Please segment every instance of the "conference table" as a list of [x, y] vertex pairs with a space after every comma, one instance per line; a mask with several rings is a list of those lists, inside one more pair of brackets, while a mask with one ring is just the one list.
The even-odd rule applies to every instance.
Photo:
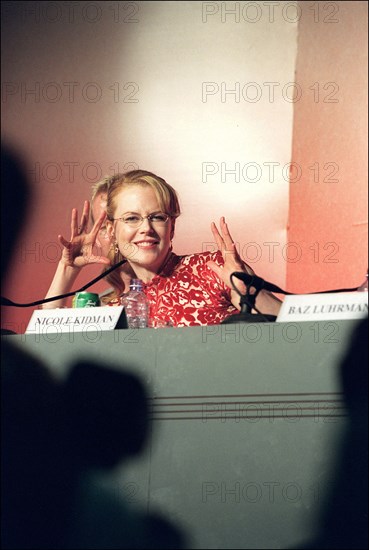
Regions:
[[115, 469], [109, 476], [118, 493], [132, 505], [161, 513], [186, 531], [190, 548], [294, 548], [316, 536], [322, 508], [335, 474], [335, 466], [348, 422], [340, 376], [340, 364], [357, 322], [345, 320], [291, 323], [254, 323], [182, 328], [134, 329], [72, 333], [23, 334], [4, 337], [43, 360], [54, 373], [62, 378], [76, 361], [82, 358], [109, 367], [137, 373], [148, 389], [152, 432], [143, 453]]

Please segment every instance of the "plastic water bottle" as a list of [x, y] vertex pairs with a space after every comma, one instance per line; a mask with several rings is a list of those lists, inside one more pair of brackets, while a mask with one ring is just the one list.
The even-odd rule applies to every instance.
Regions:
[[130, 290], [122, 299], [122, 305], [124, 305], [127, 319], [128, 328], [145, 328], [148, 326], [149, 310], [149, 304], [145, 294], [143, 291], [142, 281], [139, 279], [132, 279], [130, 285]]

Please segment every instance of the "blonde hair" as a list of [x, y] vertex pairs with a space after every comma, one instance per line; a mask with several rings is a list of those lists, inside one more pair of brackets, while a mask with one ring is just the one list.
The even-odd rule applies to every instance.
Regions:
[[151, 172], [140, 170], [135, 170], [122, 174], [118, 174], [112, 177], [109, 184], [107, 206], [107, 216], [109, 220], [113, 219], [116, 206], [116, 197], [125, 187], [136, 186], [151, 187], [155, 193], [162, 210], [174, 218], [180, 216], [180, 209], [178, 197], [176, 191], [163, 179]]
[[[162, 211], [168, 214], [174, 221], [180, 214], [180, 208], [178, 196], [174, 188], [163, 179], [151, 172], [142, 170], [135, 170], [122, 174], [117, 174], [109, 179], [107, 195], [107, 220], [112, 222], [117, 205], [117, 197], [124, 188], [136, 186], [149, 187], [154, 191]], [[115, 292], [107, 296], [104, 302], [112, 298], [114, 294], [116, 298], [124, 292], [124, 284], [117, 269], [105, 278], [114, 287]], [[113, 265], [124, 259], [117, 246], [113, 246], [108, 256]]]
[[[109, 188], [113, 180], [114, 176], [105, 176], [103, 179], [93, 184], [91, 188], [92, 193], [90, 201], [91, 205], [92, 204], [96, 197], [101, 194], [108, 194]], [[95, 223], [92, 207], [90, 211], [91, 219], [92, 223]]]

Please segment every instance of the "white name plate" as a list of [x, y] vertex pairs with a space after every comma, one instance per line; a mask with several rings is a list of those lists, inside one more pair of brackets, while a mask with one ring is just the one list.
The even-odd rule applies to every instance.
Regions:
[[125, 317], [124, 306], [113, 307], [109, 306], [101, 307], [77, 308], [68, 308], [35, 310], [33, 313], [26, 330], [26, 334], [72, 333], [76, 332], [97, 331], [106, 331], [121, 328], [127, 328], [126, 315]]
[[308, 321], [329, 320], [360, 319], [368, 315], [368, 292], [347, 292], [345, 293], [317, 294], [303, 295], [286, 295], [277, 318], [277, 322]]

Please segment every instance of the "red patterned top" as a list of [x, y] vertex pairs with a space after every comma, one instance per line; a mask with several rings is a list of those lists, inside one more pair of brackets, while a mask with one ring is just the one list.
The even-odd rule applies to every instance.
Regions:
[[[182, 256], [172, 253], [161, 272], [148, 283], [143, 283], [143, 289], [150, 302], [150, 316], [168, 322], [177, 327], [207, 325], [215, 325], [220, 323], [231, 314], [237, 313], [237, 309], [232, 305], [230, 297], [231, 291], [206, 264], [211, 259], [221, 267], [224, 263], [221, 251], [216, 252], [205, 252]], [[112, 299], [108, 305], [119, 305], [119, 299]]]

